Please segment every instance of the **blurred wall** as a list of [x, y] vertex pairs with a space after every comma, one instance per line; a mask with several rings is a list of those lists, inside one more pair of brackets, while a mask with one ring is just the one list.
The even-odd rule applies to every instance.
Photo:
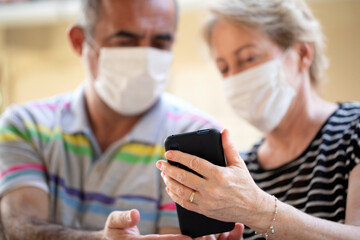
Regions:
[[[43, 24], [23, 26], [9, 26], [0, 22], [0, 88], [3, 94], [1, 110], [12, 103], [21, 103], [32, 99], [46, 97], [74, 89], [83, 79], [82, 66], [80, 60], [70, 48], [66, 34], [66, 29], [73, 20], [72, 18], [49, 23], [43, 22]], [[175, 58], [172, 71], [172, 78], [168, 86], [169, 91], [185, 99], [201, 109], [217, 117], [225, 126], [231, 130], [232, 136], [239, 148], [243, 149], [248, 147], [261, 137], [260, 133], [245, 122], [237, 118], [231, 111], [227, 105], [223, 95], [220, 77], [208, 54], [207, 49], [200, 36], [200, 29], [207, 16], [207, 12], [201, 7], [190, 7], [186, 5], [181, 8], [180, 24], [175, 47]], [[360, 101], [360, 77], [360, 0], [319, 0], [317, 1], [309, 1], [312, 9], [323, 25], [324, 32], [327, 37], [327, 54], [332, 62], [328, 72], [329, 80], [322, 92], [323, 97], [331, 101], [346, 101], [355, 100]]]

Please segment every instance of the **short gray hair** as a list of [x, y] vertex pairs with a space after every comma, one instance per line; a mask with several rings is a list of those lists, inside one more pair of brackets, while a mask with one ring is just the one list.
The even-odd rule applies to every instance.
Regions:
[[211, 32], [218, 19], [225, 19], [239, 24], [245, 27], [254, 29], [258, 29], [266, 34], [281, 47], [285, 49], [291, 47], [294, 43], [305, 42], [312, 43], [314, 48], [314, 56], [313, 61], [310, 67], [310, 76], [313, 86], [318, 87], [320, 83], [325, 77], [325, 70], [328, 65], [328, 61], [325, 55], [324, 50], [325, 46], [321, 26], [319, 22], [314, 16], [304, 0], [223, 0], [218, 5], [214, 6], [211, 10], [214, 15], [213, 19], [205, 26], [204, 33], [205, 39], [211, 47]]
[[84, 29], [87, 34], [92, 34], [92, 33], [97, 22], [99, 17], [100, 1], [98, 0], [81, 0], [81, 5], [78, 20], [78, 24]]
[[[78, 20], [78, 24], [85, 30], [87, 34], [92, 34], [95, 26], [99, 18], [99, 13], [101, 2], [100, 0], [81, 0], [81, 6], [79, 15]], [[175, 19], [176, 17], [176, 24], [178, 23], [179, 9], [178, 5], [177, 0], [174, 0], [174, 1], [176, 13]]]

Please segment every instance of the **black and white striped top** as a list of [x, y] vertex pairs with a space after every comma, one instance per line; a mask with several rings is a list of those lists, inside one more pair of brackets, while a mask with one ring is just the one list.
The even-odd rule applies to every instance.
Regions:
[[[307, 213], [313, 216], [341, 223], [344, 223], [349, 174], [356, 165], [360, 163], [360, 103], [344, 103], [339, 105], [339, 109], [332, 114], [324, 124], [308, 147], [300, 156], [288, 163], [275, 169], [269, 170], [262, 169], [257, 160], [257, 151], [262, 141], [257, 144], [248, 152], [244, 156], [248, 168], [253, 178], [260, 188], [272, 195], [274, 195], [281, 201], [291, 205], [302, 211]], [[255, 235], [251, 229], [246, 228], [244, 232], [244, 240], [263, 239], [260, 235]]]

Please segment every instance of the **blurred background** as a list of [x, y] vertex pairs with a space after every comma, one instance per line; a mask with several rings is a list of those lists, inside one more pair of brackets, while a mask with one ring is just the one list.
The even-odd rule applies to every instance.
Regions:
[[[83, 72], [80, 60], [72, 51], [66, 35], [68, 26], [75, 21], [79, 7], [79, 0], [40, 0], [28, 1], [0, 0], [0, 113], [9, 105], [15, 103], [21, 103], [34, 99], [47, 97], [74, 89], [83, 81]], [[210, 0], [179, 0], [180, 6], [180, 23], [175, 48], [175, 57], [172, 69], [171, 81], [168, 86], [168, 91], [188, 101], [202, 110], [216, 117], [223, 125], [231, 130], [232, 137], [240, 149], [246, 149], [261, 137], [261, 134], [245, 122], [237, 118], [228, 107], [223, 94], [220, 76], [211, 60], [205, 44], [202, 40], [200, 32], [201, 27], [208, 16], [206, 9]], [[324, 32], [327, 38], [327, 55], [330, 59], [330, 67], [328, 71], [328, 80], [321, 93], [325, 99], [336, 102], [349, 101], [360, 101], [360, 0], [307, 0], [313, 11], [322, 24]]]

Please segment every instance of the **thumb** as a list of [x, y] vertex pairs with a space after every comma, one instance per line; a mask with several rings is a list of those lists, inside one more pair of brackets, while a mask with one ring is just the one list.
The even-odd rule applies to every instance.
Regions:
[[133, 210], [127, 211], [115, 211], [110, 214], [107, 220], [106, 225], [107, 228], [123, 229], [130, 228], [135, 226], [139, 223], [140, 219], [140, 215], [138, 211], [139, 210], [134, 209]]
[[240, 240], [242, 237], [244, 229], [244, 225], [239, 223], [236, 223], [235, 228], [231, 231], [229, 235], [228, 240]]
[[235, 146], [232, 142], [230, 138], [230, 134], [228, 129], [224, 129], [221, 134], [222, 139], [222, 143], [226, 160], [227, 162], [227, 166], [231, 166], [240, 164], [241, 165], [245, 164], [244, 163], [240, 156], [238, 151]]

